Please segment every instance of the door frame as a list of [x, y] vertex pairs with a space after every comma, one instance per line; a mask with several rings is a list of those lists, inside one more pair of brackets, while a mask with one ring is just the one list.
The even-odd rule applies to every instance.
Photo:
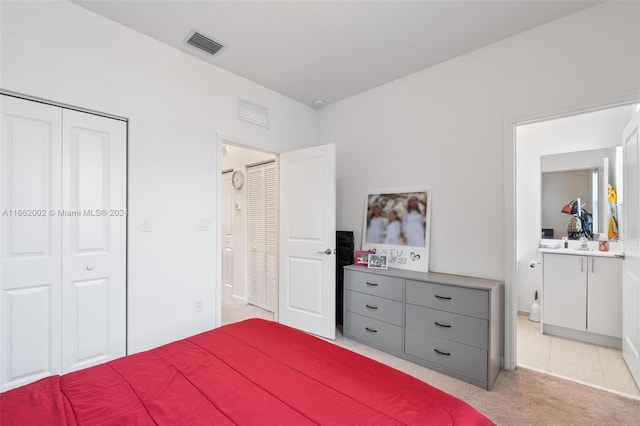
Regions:
[[632, 90], [598, 98], [579, 104], [560, 108], [548, 112], [517, 117], [505, 118], [503, 127], [504, 191], [504, 271], [505, 290], [504, 349], [503, 369], [508, 370], [516, 370], [516, 332], [518, 299], [517, 276], [517, 260], [516, 256], [517, 238], [516, 227], [517, 223], [516, 208], [516, 128], [523, 125], [586, 113], [620, 106], [640, 103], [640, 91]]
[[[222, 263], [222, 223], [221, 219], [222, 187], [222, 160], [221, 162], [222, 145], [227, 144], [238, 147], [255, 151], [267, 153], [275, 156], [276, 166], [279, 171], [279, 151], [275, 150], [269, 150], [270, 146], [265, 147], [263, 143], [242, 138], [221, 132], [216, 132], [216, 139], [215, 164], [216, 173], [215, 220], [215, 230], [214, 234], [215, 242], [215, 280], [214, 303], [215, 309], [214, 328], [222, 326], [222, 273], [221, 269]], [[248, 259], [248, 247], [245, 247], [245, 252], [242, 254]], [[248, 291], [248, 282], [245, 281], [245, 291]], [[247, 276], [247, 265], [245, 265], [245, 276]], [[278, 317], [276, 308], [275, 316], [276, 322]]]

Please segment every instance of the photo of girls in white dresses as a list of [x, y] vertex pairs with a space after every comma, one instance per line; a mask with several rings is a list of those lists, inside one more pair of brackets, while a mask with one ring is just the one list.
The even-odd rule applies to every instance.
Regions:
[[427, 192], [415, 192], [412, 193], [374, 194], [368, 196], [366, 236], [365, 241], [370, 244], [382, 244], [418, 247], [425, 247], [425, 238], [427, 203]]

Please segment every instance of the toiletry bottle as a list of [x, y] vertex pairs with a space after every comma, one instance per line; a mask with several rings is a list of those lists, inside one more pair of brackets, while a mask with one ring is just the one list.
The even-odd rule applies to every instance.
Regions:
[[562, 237], [564, 245], [564, 248], [567, 249], [568, 247], [568, 237]]

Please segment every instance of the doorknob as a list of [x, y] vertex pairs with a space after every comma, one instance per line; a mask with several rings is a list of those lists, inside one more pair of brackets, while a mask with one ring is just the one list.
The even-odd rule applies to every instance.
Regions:
[[90, 264], [86, 266], [86, 270], [89, 271], [93, 270], [95, 267], [95, 265], [91, 264]]
[[332, 250], [329, 248], [327, 248], [327, 249], [323, 251], [317, 252], [319, 254], [331, 255], [332, 254]]

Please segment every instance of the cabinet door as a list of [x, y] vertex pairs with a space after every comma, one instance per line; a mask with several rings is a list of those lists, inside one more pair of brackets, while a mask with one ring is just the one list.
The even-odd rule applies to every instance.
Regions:
[[577, 330], [586, 331], [587, 281], [587, 256], [544, 254], [543, 307], [543, 323]]
[[621, 338], [622, 334], [622, 268], [621, 259], [594, 257], [589, 257], [588, 288], [587, 328], [589, 332]]

